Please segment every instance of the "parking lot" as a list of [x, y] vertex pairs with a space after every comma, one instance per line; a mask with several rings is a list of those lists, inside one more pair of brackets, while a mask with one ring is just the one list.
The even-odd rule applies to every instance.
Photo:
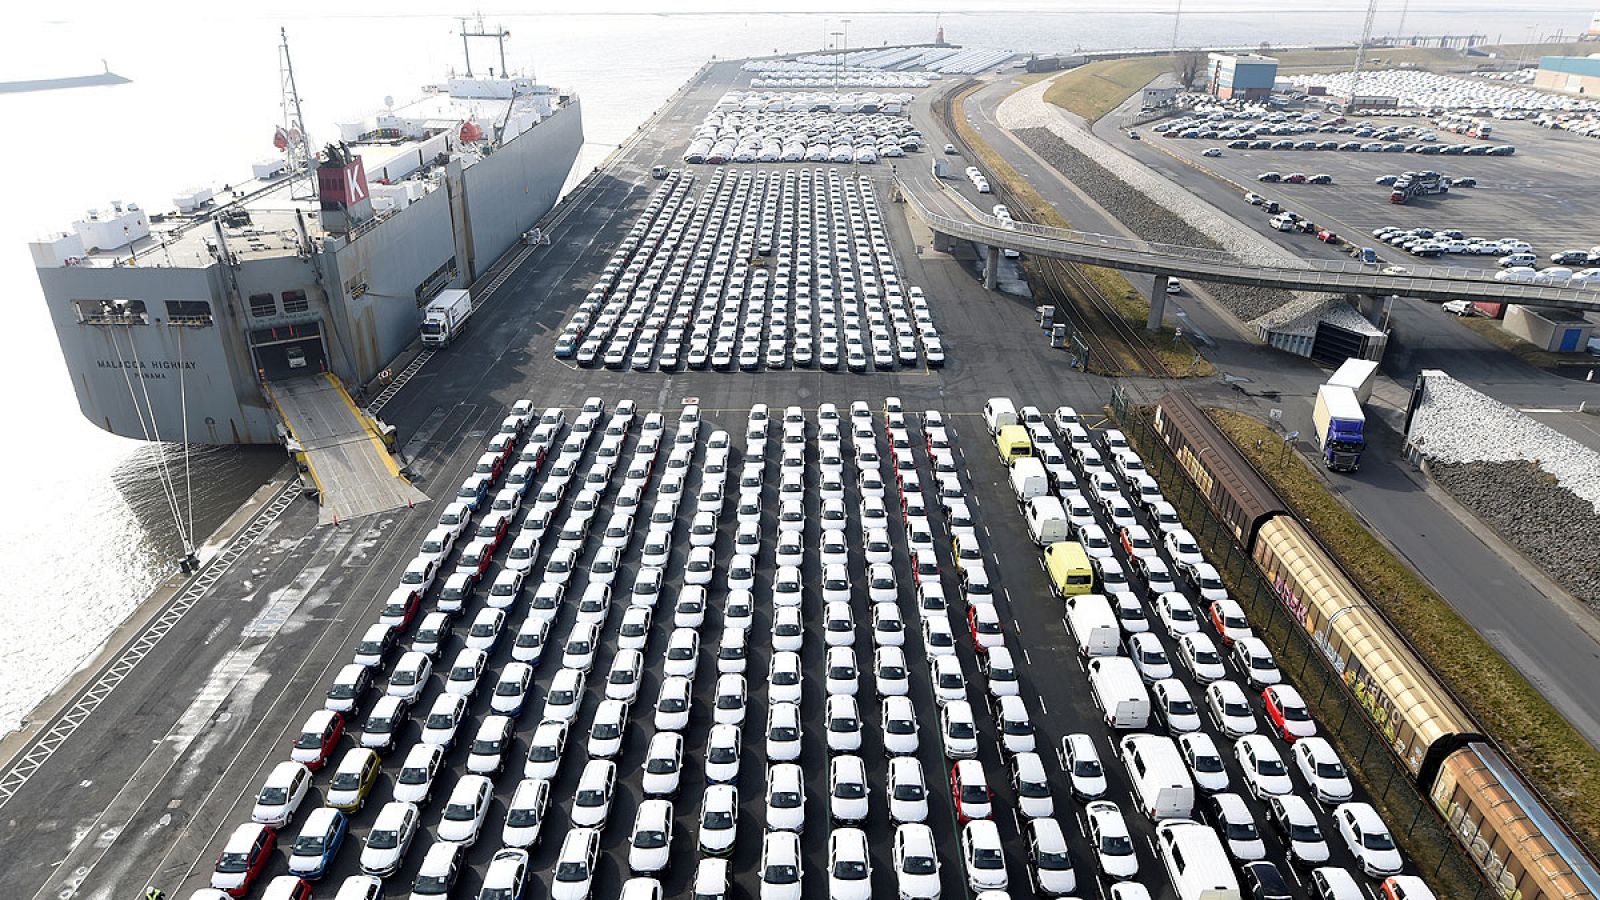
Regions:
[[[1377, 246], [1370, 231], [1383, 226], [1460, 230], [1470, 237], [1521, 239], [1531, 244], [1545, 266], [1551, 253], [1600, 244], [1600, 232], [1575, 230], [1574, 223], [1592, 223], [1600, 213], [1600, 175], [1591, 163], [1593, 148], [1589, 139], [1537, 127], [1526, 121], [1496, 121], [1494, 142], [1516, 145], [1515, 156], [1454, 156], [1352, 152], [1225, 149], [1225, 141], [1148, 138], [1164, 150], [1334, 230], [1356, 246]], [[1473, 177], [1477, 187], [1453, 189], [1446, 194], [1415, 198], [1403, 205], [1388, 203], [1389, 188], [1373, 183], [1378, 177], [1431, 169], [1451, 178]], [[1332, 175], [1333, 185], [1262, 184], [1256, 178], [1266, 171]], [[1267, 232], [1269, 215], [1241, 201], [1220, 208]], [[1496, 268], [1496, 257], [1450, 254], [1430, 264]], [[1380, 253], [1395, 261], [1410, 260], [1405, 253], [1380, 247]], [[1440, 141], [1476, 143], [1475, 139], [1441, 133]], [[1212, 146], [1224, 147], [1221, 157], [1203, 157], [1203, 151]], [[1296, 235], [1308, 249], [1318, 243], [1313, 235]], [[1397, 123], [1415, 124], [1424, 119], [1393, 119]], [[1391, 121], [1376, 116], [1369, 121], [1379, 124]], [[1310, 134], [1311, 138], [1345, 137]]]
[[[391, 895], [411, 886], [438, 836], [444, 805], [470, 767], [486, 770], [494, 780], [493, 795], [453, 895], [474, 894], [504, 837], [507, 813], [544, 718], [568, 720], [571, 729], [549, 785], [550, 807], [530, 864], [534, 896], [550, 889], [585, 767], [613, 750], [591, 741], [591, 726], [619, 704], [605, 699], [637, 691], [624, 717], [614, 793], [603, 815], [592, 890], [614, 896], [629, 875], [631, 833], [645, 793], [643, 767], [654, 735], [673, 730], [685, 739], [664, 890], [682, 896], [692, 887], [710, 768], [722, 761], [706, 753], [715, 719], [738, 716], [738, 706], [718, 699], [739, 665], [730, 631], [747, 636], [737, 777], [739, 821], [729, 860], [741, 895], [758, 896], [763, 833], [793, 813], [769, 809], [765, 793], [773, 756], [795, 754], [804, 774], [803, 895], [823, 896], [828, 880], [829, 763], [838, 741], [856, 741], [869, 792], [864, 828], [875, 895], [895, 890], [885, 744], [908, 739], [885, 734], [879, 696], [898, 689], [874, 670], [877, 650], [902, 644], [918, 738], [910, 756], [921, 764], [944, 897], [967, 891], [957, 821], [947, 782], [954, 742], [943, 738], [929, 659], [952, 655], [966, 682], [954, 690], [975, 710], [977, 759], [994, 793], [994, 813], [1013, 895], [1029, 892], [1025, 821], [1009, 776], [1016, 755], [1003, 752], [993, 696], [1004, 689], [989, 677], [967, 626], [968, 609], [985, 605], [958, 571], [982, 565], [1002, 639], [1018, 665], [1016, 693], [1027, 710], [1054, 812], [1071, 849], [1078, 896], [1101, 894], [1082, 799], [1074, 797], [1057, 750], [1065, 734], [1087, 733], [1103, 761], [1111, 799], [1130, 830], [1138, 877], [1154, 896], [1171, 895], [1152, 845], [1152, 824], [1137, 812], [1110, 732], [1104, 725], [1026, 532], [984, 421], [967, 408], [948, 410], [940, 430], [922, 409], [889, 416], [881, 398], [851, 406], [841, 397], [833, 419], [823, 407], [766, 410], [765, 440], [751, 438], [751, 410], [651, 413], [612, 401], [600, 414], [532, 410], [526, 440], [499, 440], [484, 469], [508, 461], [464, 533], [503, 534], [485, 563], [458, 541], [391, 655], [374, 666], [380, 676], [362, 699], [369, 709], [378, 693], [400, 693], [389, 676], [399, 651], [416, 646], [422, 614], [457, 602], [450, 573], [482, 572], [435, 648], [433, 669], [383, 755], [382, 769], [322, 883], [339, 884], [361, 872], [364, 844], [379, 810], [395, 796], [401, 763], [419, 743], [442, 742], [448, 722], [423, 729], [439, 697], [458, 693], [469, 699], [418, 821], [422, 827], [385, 886]], [[534, 666], [509, 744], [488, 755], [473, 746], [495, 703], [516, 704], [495, 686], [518, 660]], [[768, 679], [776, 655], [799, 653], [799, 748], [766, 733], [777, 692], [797, 689]], [[286, 847], [327, 788], [330, 774], [366, 731], [365, 711], [355, 717], [279, 842]], [[1302, 897], [1310, 866], [1292, 867], [1261, 803], [1246, 796], [1266, 851]], [[835, 728], [826, 697], [851, 690], [850, 679], [832, 668], [841, 652], [854, 658], [858, 728]], [[657, 711], [669, 668], [693, 674], [687, 722], [675, 723]], [[952, 555], [950, 507], [959, 502], [969, 512], [979, 557], [958, 564]], [[1175, 640], [1137, 576], [1137, 603], [1150, 634], [1175, 661]], [[489, 647], [477, 680], [448, 677], [469, 639]], [[506, 529], [488, 526], [509, 477], [527, 485]], [[1229, 741], [1206, 719], [1233, 791], [1249, 794]], [[846, 564], [849, 627], [841, 627], [826, 564]], [[1334, 866], [1352, 867], [1327, 809], [1317, 814]], [[613, 679], [614, 663], [642, 644], [643, 666], [636, 681]], [[511, 598], [489, 586], [526, 564], [527, 587]], [[1094, 466], [1080, 449], [1069, 476], [1087, 497]], [[599, 641], [587, 648], [568, 646], [581, 621], [598, 623]], [[538, 632], [540, 620], [550, 623], [536, 663], [516, 636]], [[573, 677], [584, 685], [573, 702], [547, 695], [553, 683]], [[679, 607], [696, 582], [706, 583], [704, 611]], [[699, 654], [686, 662], [665, 657], [693, 634]], [[1173, 673], [1198, 703], [1203, 688], [1180, 664]], [[553, 562], [563, 540], [578, 548], [569, 572]], [[498, 629], [471, 627], [496, 606], [508, 613]], [[585, 603], [595, 584], [610, 583], [609, 603]], [[801, 634], [785, 612], [798, 585]], [[887, 588], [867, 557], [889, 560]], [[597, 489], [599, 501], [585, 518], [584, 486]], [[557, 603], [538, 584], [566, 581]], [[261, 875], [286, 871], [281, 849]], [[253, 800], [246, 795], [233, 818], [247, 822]], [[565, 663], [590, 669], [588, 676], [558, 675]], [[1259, 696], [1251, 701], [1258, 728], [1267, 733]], [[531, 541], [518, 534], [538, 535], [536, 552], [513, 563]], [[632, 629], [643, 615], [630, 607], [653, 610], [643, 633]], [[1093, 444], [1108, 459], [1113, 451], [1097, 432]], [[1305, 778], [1295, 772], [1295, 792], [1310, 797]], [[952, 475], [962, 499], [939, 488]], [[671, 535], [664, 562], [656, 533]], [[1116, 530], [1098, 511], [1094, 517], [1107, 535]], [[302, 712], [309, 717], [322, 701], [311, 696]], [[1292, 770], [1286, 745], [1269, 736]]]

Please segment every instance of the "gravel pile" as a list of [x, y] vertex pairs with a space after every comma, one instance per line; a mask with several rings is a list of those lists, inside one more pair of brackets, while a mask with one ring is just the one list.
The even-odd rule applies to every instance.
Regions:
[[[1591, 516], [1600, 510], [1600, 453], [1446, 375], [1428, 377], [1408, 438], [1433, 462], [1458, 463], [1483, 462], [1533, 462], [1561, 486], [1588, 503]], [[1545, 516], [1546, 526], [1559, 522], [1565, 529], [1565, 519]], [[1600, 570], [1595, 557], [1590, 558], [1588, 564]]]
[[1600, 607], [1600, 517], [1592, 503], [1564, 487], [1534, 462], [1431, 462], [1430, 474], [1442, 487], [1585, 603]]
[[[1210, 237], [1208, 233], [1141, 191], [1130, 191], [1127, 182], [1046, 128], [1025, 128], [1012, 132], [1021, 140], [1143, 240], [1218, 250], [1238, 258], [1228, 247]], [[1247, 321], [1278, 308], [1294, 297], [1287, 291], [1222, 284], [1207, 284], [1207, 291], [1240, 318]]]

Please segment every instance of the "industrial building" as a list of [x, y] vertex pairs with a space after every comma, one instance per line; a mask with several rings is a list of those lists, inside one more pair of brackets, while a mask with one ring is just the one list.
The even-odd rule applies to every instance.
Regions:
[[1555, 352], [1582, 352], [1595, 328], [1581, 313], [1562, 309], [1543, 309], [1509, 304], [1504, 311], [1504, 326], [1506, 330], [1544, 350]]
[[1210, 93], [1224, 99], [1261, 99], [1269, 96], [1275, 85], [1278, 67], [1278, 59], [1255, 54], [1210, 53], [1208, 59], [1207, 74]]
[[1541, 58], [1534, 84], [1540, 88], [1587, 96], [1600, 95], [1600, 54], [1583, 57], [1569, 57], [1547, 56]]

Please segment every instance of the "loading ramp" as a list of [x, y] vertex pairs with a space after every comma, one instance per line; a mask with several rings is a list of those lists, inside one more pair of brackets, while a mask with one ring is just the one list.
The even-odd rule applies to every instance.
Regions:
[[318, 489], [320, 506], [319, 525], [341, 522], [357, 517], [408, 506], [429, 499], [403, 476], [378, 423], [358, 408], [337, 377], [330, 372], [317, 375], [263, 383], [263, 390], [278, 411], [286, 435], [284, 441], [304, 471], [308, 473]]

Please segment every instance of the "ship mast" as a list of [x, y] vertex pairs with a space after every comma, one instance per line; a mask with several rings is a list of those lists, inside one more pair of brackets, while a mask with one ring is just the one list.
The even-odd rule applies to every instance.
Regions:
[[505, 55], [504, 42], [511, 33], [498, 24], [494, 31], [486, 31], [481, 14], [477, 20], [476, 30], [469, 30], [468, 20], [464, 18], [460, 19], [466, 70], [466, 78], [472, 78], [473, 74], [470, 57], [470, 38], [494, 38], [498, 46], [501, 78], [509, 77]]
[[[292, 199], [308, 199], [316, 197], [316, 181], [311, 177], [310, 140], [306, 132], [285, 29], [280, 27], [279, 63], [281, 104], [283, 116], [281, 132], [290, 181], [289, 190]], [[304, 194], [295, 189], [303, 176], [305, 180]]]

